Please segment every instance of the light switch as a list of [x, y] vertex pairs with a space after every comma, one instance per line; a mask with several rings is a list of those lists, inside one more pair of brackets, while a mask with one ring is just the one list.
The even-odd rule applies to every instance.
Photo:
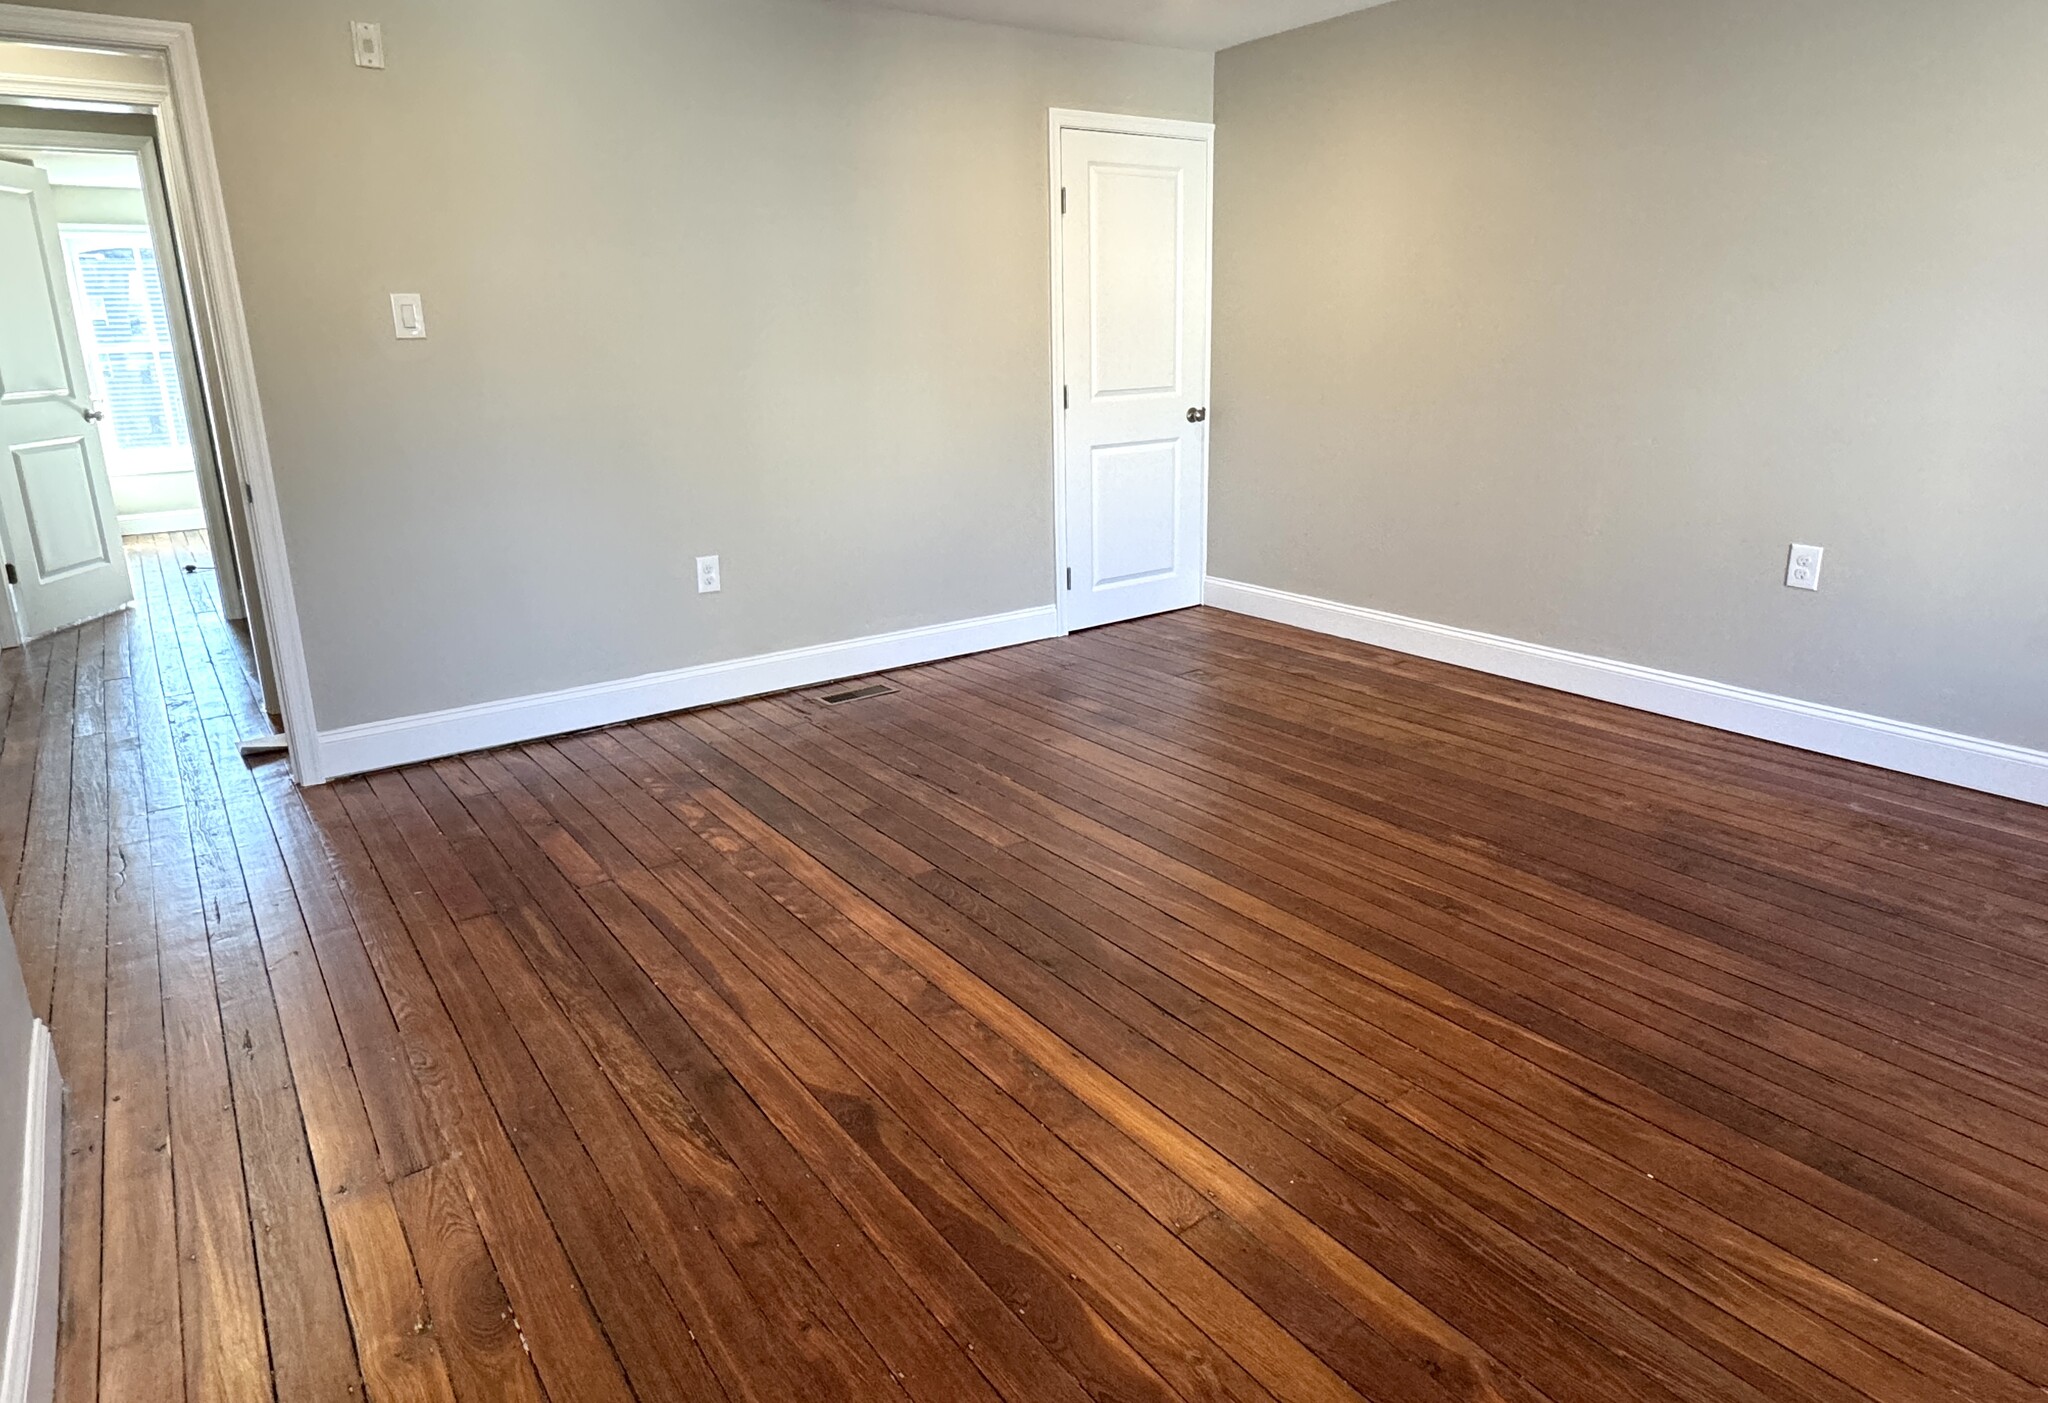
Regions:
[[395, 336], [399, 339], [424, 339], [427, 334], [421, 295], [416, 293], [395, 293], [390, 296]]
[[352, 44], [355, 64], [366, 69], [382, 69], [386, 67], [380, 23], [357, 21], [351, 23]]

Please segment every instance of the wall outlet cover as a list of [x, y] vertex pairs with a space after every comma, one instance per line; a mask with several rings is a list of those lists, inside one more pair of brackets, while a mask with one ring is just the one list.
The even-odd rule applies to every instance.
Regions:
[[1786, 585], [1791, 588], [1812, 591], [1819, 591], [1824, 558], [1824, 547], [1794, 543], [1790, 549], [1786, 580]]
[[709, 593], [720, 592], [722, 588], [720, 577], [720, 563], [719, 556], [700, 556], [696, 560], [697, 587], [699, 593]]

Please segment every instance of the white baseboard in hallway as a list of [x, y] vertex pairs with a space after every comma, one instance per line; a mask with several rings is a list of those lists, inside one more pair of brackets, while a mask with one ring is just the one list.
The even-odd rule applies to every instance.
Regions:
[[170, 532], [206, 530], [204, 511], [198, 508], [130, 514], [119, 517], [120, 533], [124, 538]]
[[0, 1377], [0, 1403], [46, 1403], [54, 1394], [59, 1297], [63, 1091], [49, 1027], [38, 1018], [32, 1026], [26, 1079], [26, 1107], [15, 1262]]
[[1058, 634], [1057, 610], [1044, 607], [757, 656], [321, 732], [311, 783], [547, 737], [1041, 640]]
[[2048, 753], [1664, 671], [1211, 576], [1206, 584], [1205, 603], [1215, 607], [1840, 758], [2048, 806]]

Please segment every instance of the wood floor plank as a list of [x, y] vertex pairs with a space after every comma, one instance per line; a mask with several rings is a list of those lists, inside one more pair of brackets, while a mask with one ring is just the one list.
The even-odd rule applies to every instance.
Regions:
[[[253, 1219], [264, 1315], [277, 1391], [287, 1398], [349, 1399], [359, 1390], [361, 1375], [307, 1139], [305, 1108], [296, 1094], [278, 1001], [265, 962], [263, 939], [206, 728], [204, 697], [166, 704], [166, 716], [187, 802], [183, 813], [203, 904], [206, 957], [218, 1002], [246, 1192]], [[188, 594], [175, 584], [149, 600], [157, 637], [187, 638], [192, 628]], [[198, 692], [201, 674], [211, 678], [211, 663], [182, 646], [159, 648], [159, 668], [183, 668]], [[274, 917], [294, 909], [287, 889], [268, 904]]]
[[67, 867], [65, 849], [69, 836], [73, 770], [73, 727], [68, 713], [73, 702], [83, 630], [66, 630], [48, 643], [48, 671], [44, 685], [45, 702], [35, 714], [36, 731], [31, 746], [32, 786], [21, 828], [24, 834], [20, 865], [6, 896], [32, 1009], [47, 1021], [54, 991], [60, 917]]
[[[1188, 852], [1177, 858], [1133, 840], [1008, 779], [1001, 780], [1014, 788], [1009, 797], [1043, 807], [1052, 832], [1060, 832], [1062, 814], [1068, 823], [1091, 825], [1099, 838], [1135, 857], [1150, 870], [1189, 884], [1180, 890], [1204, 894], [1265, 931], [1291, 931], [1339, 963], [1378, 978], [1394, 977], [1403, 987], [1424, 993], [1434, 986], [1414, 983], [1405, 966], [1384, 964], [1349, 941], [1329, 940], [1326, 931], [1292, 911], [1274, 907], [1182, 861]], [[1945, 1277], [1918, 1272], [1869, 1274], [1862, 1271], [1867, 1258], [1854, 1248], [1841, 1262], [1853, 1276], [1871, 1275], [1883, 1292], [1897, 1292], [1917, 1283], [1933, 1294], [1916, 1300], [1913, 1310], [1934, 1310], [1947, 1326], [1967, 1338], [1984, 1340], [1992, 1353], [2030, 1371], [2038, 1368], [2039, 1351], [2031, 1343], [2015, 1350], [2008, 1337], [2028, 1339], [2034, 1332], [2023, 1318], [2003, 1314], [1990, 1302], [1957, 1292]], [[1432, 957], [1420, 959], [1410, 954], [1410, 965], [1446, 980], [1450, 987], [1472, 990], [1479, 1002], [1463, 1007], [1431, 995], [1456, 1017], [1470, 1018], [1474, 1008], [1493, 1006], [1516, 1010], [1546, 1029], [1559, 1027], [1547, 1012], [1525, 1001], [1504, 1003], [1494, 995], [1500, 986], [1470, 979], [1456, 968]], [[1374, 930], [1331, 912], [1325, 920], [1367, 946], [1397, 954]], [[2006, 1275], [2001, 1283], [2023, 1300], [2037, 1287]], [[924, 739], [896, 731], [896, 738], [913, 749], [931, 752]], [[1158, 899], [1162, 890], [1149, 884], [1144, 888]], [[1944, 1246], [1956, 1248], [1955, 1239], [1943, 1237]], [[1164, 899], [1177, 904], [1183, 900], [1167, 895]], [[1949, 1260], [1966, 1259], [1951, 1252]]]
[[[354, 1076], [303, 915], [254, 784], [240, 760], [236, 729], [224, 719], [210, 734], [224, 812], [249, 894], [252, 919], [299, 1109], [337, 1281], [359, 1359], [341, 1357], [336, 1340], [310, 1341], [300, 1349], [309, 1356], [318, 1348], [345, 1368], [343, 1390], [357, 1365], [372, 1398], [428, 1400], [453, 1398], [444, 1363], [435, 1340], [402, 1225], [380, 1162], [374, 1133]], [[316, 1237], [301, 1246], [323, 1287], [330, 1269], [319, 1258], [321, 1244]], [[297, 1201], [302, 1214], [307, 1208], [301, 1181]]]
[[[1553, 1240], [1549, 1250], [1560, 1254], [1589, 1276], [1617, 1281], [1617, 1294], [1624, 1294], [1655, 1311], [1666, 1312], [1671, 1293], [1645, 1274], [1643, 1268], [1612, 1252], [1595, 1252], [1589, 1257], [1576, 1256], [1573, 1242]], [[1404, 1078], [1383, 1071], [1375, 1077], [1346, 1057], [1343, 1070], [1373, 1087], [1373, 1095], [1399, 1101], [1407, 1099], [1413, 1088]], [[1498, 1217], [1504, 1202], [1508, 1213], [1521, 1215], [1515, 1220], [1526, 1226], [1530, 1206], [1500, 1194], [1467, 1177], [1461, 1186]], [[1705, 1323], [1711, 1330], [1713, 1318], [1694, 1305], [1664, 1316], [1688, 1331]], [[1773, 1357], [1776, 1366], [1787, 1367], [1811, 1389], [1815, 1383], [1793, 1358]], [[1766, 1355], [1775, 1355], [1759, 1338], [1736, 1331], [1731, 1336]], [[1432, 1168], [1441, 1168], [1442, 1160], [1425, 1142], [1422, 1152]], [[1196, 975], [1202, 987], [1227, 1001], [1229, 993]], [[1375, 1127], [1374, 1139], [1387, 1139], [1383, 1122]], [[1399, 1148], [1412, 1158], [1413, 1137]], [[1186, 974], [1186, 965], [1172, 965], [1177, 971]], [[1303, 1026], [1297, 1021], [1290, 1021], [1291, 1028]]]
[[[762, 1199], [692, 1108], [672, 1087], [620, 1007], [546, 939], [545, 921], [493, 850], [486, 850], [481, 867], [507, 920], [525, 933], [517, 948], [506, 944], [506, 930], [490, 917], [465, 922], [464, 932], [494, 940], [504, 958], [481, 960], [495, 981], [510, 979], [534, 1017], [521, 1023], [539, 1028], [548, 1018], [528, 980], [539, 977], [584, 1041], [611, 1089], [592, 1088], [584, 1061], [551, 1045], [550, 1078], [580, 1078], [585, 1083], [563, 1101], [595, 1126], [584, 1134], [624, 1145], [625, 1156], [604, 1156], [607, 1172], [620, 1171], [621, 1202], [658, 1200], [658, 1212], [636, 1211], [635, 1218], [665, 1221], [709, 1236], [719, 1251], [696, 1254], [695, 1269], [666, 1264], [712, 1327], [706, 1340], [729, 1390], [738, 1397], [777, 1387], [787, 1367], [799, 1389], [860, 1397], [901, 1396], [897, 1385], [773, 1219], [761, 1211]], [[447, 836], [473, 850], [487, 839], [464, 819]], [[610, 1113], [614, 1093], [639, 1123], [636, 1131], [622, 1128]], [[642, 1136], [674, 1177], [668, 1184], [644, 1161]], [[521, 971], [529, 948], [548, 952], [531, 974]], [[787, 1358], [770, 1363], [778, 1338]], [[668, 1245], [650, 1243], [657, 1255]]]
[[[869, 933], [1028, 1053], [1210, 1197], [1266, 1221], [1278, 1250], [1384, 1333], [1393, 1332], [1443, 1369], [1509, 1393], [1519, 1387], [1486, 1353], [1453, 1325], [1402, 1289], [1319, 1220], [1159, 1109], [1146, 1095], [1144, 1065], [1178, 1080], [1179, 1074], [1141, 1041], [1127, 1041], [1092, 1019], [1079, 1003], [1006, 954], [972, 939], [965, 924], [848, 845], [803, 820], [792, 807], [743, 775], [719, 775], [775, 820], [776, 828], [761, 827], [759, 836], [833, 892]], [[1235, 1127], [1234, 1149], [1256, 1155], [1269, 1146], [1235, 1108], [1214, 1100], [1188, 1077], [1178, 1087], [1206, 1101], [1223, 1117], [1217, 1128]], [[795, 849], [792, 834], [858, 873], [872, 887], [858, 891], [809, 853]], [[649, 729], [698, 763], [715, 765], [672, 723], [659, 723]], [[1045, 1021], [1012, 998], [1026, 994]], [[1109, 1067], [1121, 1067], [1141, 1081], [1130, 1084]], [[1321, 1204], [1348, 1219], [1354, 1210]]]
[[[417, 899], [404, 883], [388, 890], [343, 794], [329, 788], [305, 796], [327, 833], [346, 892], [400, 1032], [406, 1040], [422, 1094], [431, 1106], [532, 1355], [536, 1371], [551, 1394], [580, 1392], [595, 1400], [630, 1400], [633, 1395], [617, 1356], [594, 1314], [553, 1226], [483, 1085], [471, 1057], [397, 906]], [[371, 810], [357, 801], [363, 822], [390, 862], [399, 860]]]
[[136, 733], [133, 675], [109, 683], [109, 803], [106, 1106], [98, 1390], [106, 1398], [153, 1398], [178, 1403], [185, 1397], [164, 1014], [146, 787], [141, 781], [142, 748]]
[[1734, 951], [1649, 920], [1607, 908], [1514, 871], [1361, 818], [1319, 796], [1243, 766], [1219, 751], [1203, 751], [1199, 767], [1174, 754], [1172, 737], [1187, 732], [1151, 732], [1097, 713], [1068, 722], [1088, 753], [1136, 773], [1174, 793], [1211, 795], [1288, 820], [1291, 839], [1400, 880], [1447, 886], [1568, 930], [1715, 990], [1864, 1048], [1883, 1048], [1934, 1080], [2027, 1113], [2048, 1082], [2035, 1065], [1998, 1053], [1943, 1025], [1894, 1016], [1871, 1000], [1890, 992], [1883, 986], [1849, 986], [1813, 977], [1775, 947]]
[[222, 619], [203, 532], [130, 540], [135, 606], [0, 656], [0, 878], [35, 1007], [50, 1018], [67, 1091], [58, 1396], [186, 1400], [779, 1400], [1514, 1403], [2038, 1401], [2048, 1379], [2048, 815], [2037, 810], [1239, 617], [1198, 610], [889, 675], [890, 688], [843, 707], [797, 692], [298, 791], [279, 764], [245, 765], [239, 738], [266, 725], [244, 636]]
[[[1188, 1372], [1195, 1339], [1183, 1318], [1056, 1198], [1024, 1182], [1026, 1160], [1010, 1160], [948, 1101], [933, 1101], [917, 1074], [789, 961], [769, 959], [777, 978], [772, 988], [755, 975], [744, 954], [764, 955], [755, 941], [729, 947], [683, 908], [652, 872], [630, 860], [613, 875], [699, 972], [733, 998], [743, 995], [742, 1010], [805, 1081], [806, 1085], [936, 1224], [960, 1254], [1054, 1347], [1074, 1356], [1067, 1367], [1086, 1379], [1086, 1346], [1101, 1326], [1071, 1307], [1084, 1302], [1095, 1320], [1110, 1322], [1176, 1388], [1219, 1397], [1269, 1396], [1247, 1376], [1207, 1366]], [[576, 813], [638, 838], [644, 855], [661, 859], [675, 850], [619, 808], [566, 759], [543, 747], [556, 763], [540, 767], [562, 784], [538, 786], [566, 822]], [[1019, 1276], [1017, 1264], [1041, 1255], [1079, 1286], [1080, 1301], [1064, 1305], [1059, 1277]], [[1294, 1396], [1344, 1396], [1311, 1371], [1290, 1379]], [[748, 902], [753, 925], [796, 927], [795, 916]], [[746, 929], [750, 920], [713, 908], [707, 914], [728, 934]], [[618, 894], [599, 889], [588, 898], [617, 912]], [[650, 813], [673, 837], [682, 838], [673, 816]], [[984, 1099], [976, 1119], [1002, 1110]], [[830, 920], [830, 913], [813, 906], [807, 919]], [[706, 864], [715, 862], [707, 847], [693, 849]], [[1019, 1228], [1030, 1233], [1030, 1247], [1013, 1237]], [[657, 950], [648, 958], [669, 966], [669, 958]], [[977, 1194], [1002, 1216], [981, 1210]], [[1129, 1368], [1111, 1352], [1113, 1371]], [[946, 1094], [971, 1099], [967, 1086]], [[786, 886], [776, 899], [795, 899]], [[539, 768], [523, 782], [533, 787]]]
[[457, 1397], [465, 1403], [538, 1403], [544, 1397], [501, 1280], [456, 1174], [443, 1165], [428, 1165], [392, 1184], [392, 1192], [413, 1257], [418, 1263], [435, 1336]]
[[[1367, 649], [1324, 651], [1246, 618], [1202, 634], [1166, 629], [1174, 671], [1187, 672], [1190, 646], [1261, 666], [1262, 677], [1284, 673], [1319, 697], [1369, 695], [1375, 707], [1406, 702], [1403, 714], [1487, 745], [1489, 754], [1533, 752], [1566, 762], [1564, 772], [1631, 807], [1656, 794], [1681, 800], [1687, 828], [1705, 818], [1809, 852], [1824, 852], [1835, 835], [1858, 840], [1828, 853], [1833, 862], [1895, 875], [1951, 873], [1956, 862], [2039, 913], [2040, 899], [2025, 880], [2026, 846], [2004, 838], [1966, 843], [1950, 842], [1962, 805], [1986, 803], [2009, 813], [2022, 812], [2013, 802], [1956, 794], [1942, 825], [1919, 821], [1926, 811], [1887, 810], [1879, 818], [1852, 804], [1818, 810], [1798, 802], [1818, 791], [1834, 796], [1854, 793], [1859, 779], [1894, 786], [1898, 778], [1758, 742], [1714, 737], [1709, 744], [1682, 728], [1661, 742], [1644, 734], [1658, 721], [1533, 688], [1504, 689], [1499, 679], [1439, 669], [1423, 682], [1405, 676], [1412, 661]], [[1432, 703], [1447, 687], [1479, 704], [1453, 710]], [[1568, 766], [1574, 753], [1612, 761], [1596, 770]], [[1771, 796], [1795, 801], [1781, 806], [1755, 802]], [[1938, 882], [1927, 893], [1942, 899]]]
[[71, 788], [64, 853], [65, 875], [53, 961], [50, 1017], [54, 1051], [64, 1075], [69, 1105], [64, 1124], [60, 1300], [71, 1308], [59, 1312], [60, 1399], [89, 1399], [97, 1396], [100, 1329], [107, 1037], [109, 804], [108, 746], [102, 689], [106, 639], [104, 620], [82, 626], [72, 701]]
[[[1487, 941], [1485, 958], [1501, 958], [1543, 980], [1554, 1002], [1632, 1042], [1656, 1047], [1670, 1061], [1742, 1091], [1756, 1104], [1793, 1106], [1803, 1123], [1829, 1129], [1845, 1143], [1882, 1158], [1891, 1153], [1929, 1182], [1941, 1184], [1953, 1170], [1983, 1176], [1975, 1198], [1998, 1205], [2007, 1224], [2031, 1229], [2040, 1210], [2020, 1190], [2042, 1156], [2042, 1126], [1981, 1100], [1932, 1091], [1888, 1062], [1819, 1036], [1801, 1040], [1798, 1027], [1780, 1024], [1768, 1047], [1744, 1039], [1744, 1008], [1724, 1002], [1717, 1008], [1674, 980], [1648, 978], [1580, 944], [1553, 955], [1562, 945], [1551, 930], [1502, 914], [1502, 939]], [[1089, 793], [1104, 797], [1111, 813], [1161, 823], [1176, 836], [1185, 835], [1204, 857], [1254, 867], [1277, 880], [1263, 891], [1286, 903], [1298, 897], [1338, 908], [1357, 898], [1381, 898], [1381, 888], [1359, 882], [1348, 869], [1302, 852], [1302, 834], [1261, 842], [1259, 822], [1243, 817], [1225, 829], [1170, 795], [1111, 778], [1090, 781]], [[1694, 1058], [1691, 1048], [1709, 1040], [1691, 1020], [1701, 1016], [1734, 1024], [1735, 1037], [1719, 1041], [1712, 1064]], [[1873, 1134], [1872, 1109], [1892, 1112], [1886, 1139]], [[1902, 1135], [1929, 1152], [1920, 1158], [1892, 1142]], [[1017, 748], [996, 740], [1003, 753], [1015, 757]], [[1192, 826], [1175, 821], [1192, 813]]]
[[[408, 913], [408, 925], [452, 1019], [559, 1235], [634, 1388], [643, 1394], [715, 1398], [724, 1396], [690, 1329], [615, 1201], [608, 1195], [588, 1147], [581, 1142], [450, 917], [417, 901]], [[394, 844], [379, 843], [378, 859], [388, 878], [420, 891], [410, 857]], [[368, 787], [350, 786], [365, 815], [372, 795]]]
[[[1323, 697], [1281, 703], [1233, 702], [1197, 681], [1198, 695], [1185, 692], [1188, 679], [1165, 680], [1170, 663], [1161, 662], [1151, 674], [1122, 662], [1116, 674], [1120, 689], [1143, 694], [1163, 688], [1198, 697], [1202, 710], [1260, 716], [1282, 746], [1323, 747], [1333, 729], [1375, 762], [1373, 792], [1379, 805], [1397, 798], [1409, 822], [1435, 815], [1466, 840], [1493, 834], [1503, 844], [1536, 833], [1543, 844], [1513, 849], [1526, 857], [1548, 848], [1551, 867], [1607, 892], [1630, 891], [1628, 881], [1676, 912], [1694, 908], [1709, 916], [1732, 920], [1790, 910], [1817, 934], [1816, 949], [1830, 944], [1884, 967], [1900, 965], [1939, 985], [1940, 967], [1915, 962], [1915, 951], [1924, 947], [1923, 927], [1932, 920], [1944, 926], [1939, 948], [1951, 979], [1974, 980], [1972, 1002], [2009, 996], [2000, 969], [2030, 979], [2039, 973], [2038, 949], [1986, 945], [1987, 923], [1945, 921], [1922, 908], [1906, 919], [1873, 906], [1875, 883], [1862, 879], [1850, 890], [1825, 891], [1810, 873], [1798, 881], [1785, 881], [1755, 867], [1686, 848], [1686, 825], [1668, 825], [1637, 837], [1617, 821], [1626, 810], [1606, 795], [1597, 805], [1562, 806], [1554, 787], [1521, 783], [1494, 802], [1479, 803], [1513, 783], [1521, 752], [1492, 752], [1478, 765], [1464, 750], [1431, 742], [1425, 729], [1390, 730], [1379, 709], [1364, 714]], [[1700, 868], [1747, 874], [1739, 883], [1701, 881], [1690, 874]], [[1873, 942], [1865, 933], [1875, 927], [1894, 939]], [[1645, 850], [1663, 861], [1644, 862]]]
[[181, 810], [160, 810], [151, 816], [150, 860], [155, 873], [169, 1081], [186, 1390], [189, 1399], [264, 1400], [272, 1398], [269, 1347], [257, 1278], [250, 1206], [245, 1185], [227, 1064], [228, 1054], [208, 951], [197, 874]]
[[[1174, 1245], [1174, 1234], [1184, 1234], [1217, 1215], [1201, 1197], [989, 1029], [866, 938], [845, 918], [792, 895], [787, 882], [774, 887], [776, 898], [802, 917], [840, 962], [829, 982], [838, 998], [857, 995], [862, 978], [873, 981], [878, 994], [860, 1007], [878, 1026], [889, 1027], [890, 998], [901, 1004], [902, 1025], [891, 1030], [892, 1047], [914, 1046], [919, 1032], [963, 1061], [1016, 1102], [1017, 1109], [973, 1096], [964, 1086], [950, 1091], [982, 1126], [996, 1125], [1025, 1142], [1011, 1150], [1065, 1200], [1106, 1209], [1102, 1226], [1120, 1254], [1174, 1285], [1184, 1310], [1282, 1397], [1324, 1397], [1332, 1384], [1324, 1368], [1332, 1368], [1377, 1396], [1434, 1397], [1435, 1384], [1355, 1323], [1309, 1334], [1313, 1352], [1330, 1361], [1322, 1366], [1267, 1333], [1271, 1320]], [[777, 920], [697, 848], [696, 856], [660, 871], [663, 890], [627, 878], [636, 901], [673, 936], [677, 902], [736, 949], [750, 928], [790, 934], [795, 928], [788, 917]], [[1249, 1291], [1287, 1289], [1292, 1310], [1349, 1321], [1327, 1298], [1252, 1249]], [[1161, 1229], [1155, 1233], [1120, 1208], [1110, 1184], [1144, 1207]], [[625, 754], [613, 753], [649, 791], [660, 792], [663, 783]], [[734, 921], [725, 899], [744, 906], [748, 918]], [[1107, 1183], [1092, 1183], [1083, 1161]]]
[[[669, 1023], [671, 1056], [689, 1057], [705, 1072], [722, 1065], [728, 1075], [712, 1074], [720, 1088], [740, 1093], [700, 1103], [698, 1112], [781, 1214], [800, 1215], [809, 1230], [793, 1234], [806, 1249], [818, 1251], [811, 1263], [841, 1296], [850, 1314], [913, 1398], [975, 1398], [1016, 1379], [1033, 1380], [1045, 1398], [1064, 1397], [1073, 1385], [1045, 1369], [1042, 1355], [1004, 1328], [986, 1292], [971, 1290], [962, 1270], [922, 1234], [877, 1233], [870, 1224], [878, 1220], [912, 1225], [904, 1205], [878, 1190], [873, 1169], [838, 1149], [837, 1129], [814, 1102], [700, 990], [670, 984], [660, 992], [689, 1005], [689, 1024]], [[566, 884], [529, 861], [516, 866], [522, 882], [593, 967], [614, 1000], [630, 999], [652, 1013], [644, 996], [655, 988], [648, 971], [632, 964], [610, 928], [572, 898]], [[504, 857], [514, 858], [525, 845], [481, 783], [450, 771], [462, 803]], [[943, 1344], [946, 1321], [961, 1311], [980, 1319], [992, 1344], [972, 1359]], [[733, 1066], [707, 1043], [712, 1035], [726, 1036], [745, 1067]], [[958, 1294], [949, 1296], [923, 1276], [942, 1273]], [[1007, 1396], [1030, 1397], [1032, 1388], [1021, 1383]]]

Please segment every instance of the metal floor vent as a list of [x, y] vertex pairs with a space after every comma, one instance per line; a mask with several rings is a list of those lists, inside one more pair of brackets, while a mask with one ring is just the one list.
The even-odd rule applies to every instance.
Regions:
[[823, 704], [836, 706], [880, 696], [895, 694], [899, 689], [885, 683], [875, 683], [851, 689], [822, 695], [819, 699]]

